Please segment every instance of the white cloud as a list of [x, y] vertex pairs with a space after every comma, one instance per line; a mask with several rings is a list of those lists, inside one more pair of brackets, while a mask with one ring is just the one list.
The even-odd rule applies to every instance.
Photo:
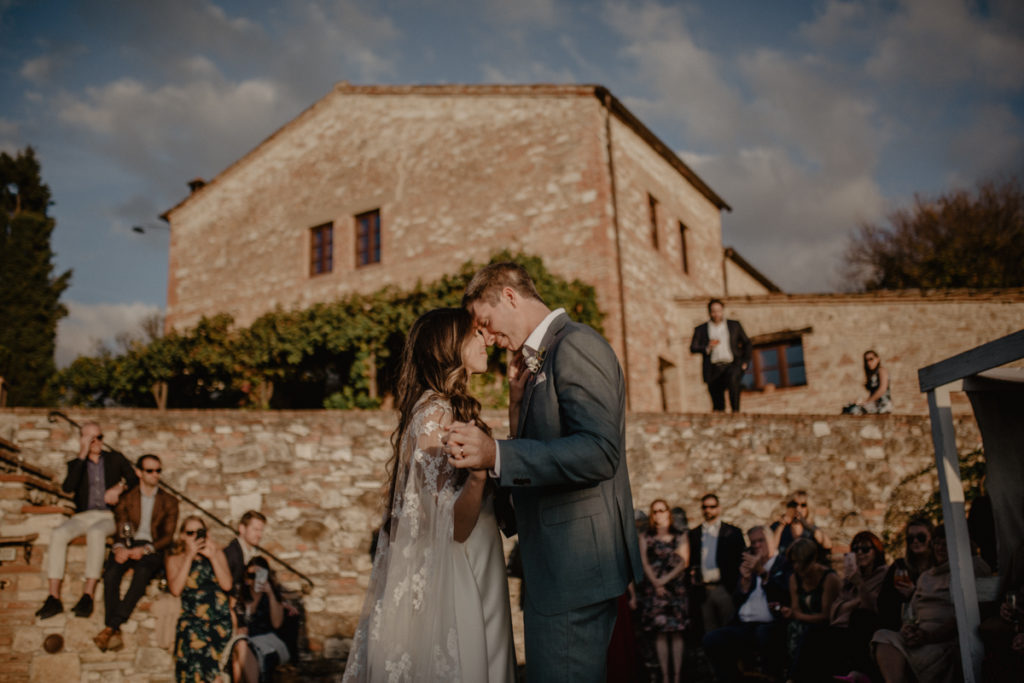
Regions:
[[17, 122], [2, 118], [0, 118], [0, 152], [5, 152], [11, 155], [15, 153], [18, 148], [18, 144], [19, 126]]
[[946, 86], [976, 82], [998, 89], [1017, 90], [1024, 86], [1024, 71], [1019, 67], [1024, 61], [1024, 37], [1011, 26], [971, 11], [973, 5], [962, 0], [903, 0], [900, 10], [886, 17], [876, 31], [877, 40], [873, 53], [866, 63], [868, 73], [882, 81]]
[[80, 355], [92, 355], [100, 343], [111, 347], [116, 336], [120, 334], [139, 335], [141, 323], [146, 319], [163, 313], [159, 307], [142, 303], [122, 304], [98, 304], [90, 305], [72, 301], [65, 302], [69, 314], [58, 323], [56, 342], [56, 362], [59, 368], [65, 367]]
[[550, 27], [555, 24], [558, 18], [558, 8], [555, 0], [516, 0], [511, 2], [507, 0], [485, 0], [482, 4], [482, 10], [489, 20], [506, 28], [510, 25], [537, 25], [543, 27]]
[[733, 200], [734, 212], [723, 214], [723, 242], [736, 248], [760, 270], [787, 291], [828, 291], [839, 285], [837, 275], [849, 232], [861, 221], [877, 220], [886, 208], [880, 188], [868, 173], [837, 179], [795, 163], [784, 149], [768, 147], [751, 147], [725, 157], [691, 159], [694, 169], [715, 187], [726, 190], [725, 198], [742, 197], [742, 202]]
[[969, 124], [956, 133], [949, 145], [949, 166], [956, 170], [956, 175], [949, 178], [951, 184], [959, 186], [973, 185], [977, 180], [1005, 172], [1021, 173], [1024, 169], [1024, 123], [1008, 106], [994, 105], [980, 105], [973, 112]]
[[656, 97], [628, 97], [623, 100], [641, 116], [659, 116], [676, 120], [692, 138], [707, 144], [731, 144], [746, 130], [741, 97], [724, 79], [717, 59], [711, 51], [698, 45], [691, 36], [682, 9], [650, 2], [639, 6], [628, 6], [617, 3], [607, 4], [604, 13], [606, 22], [627, 40], [622, 54], [635, 64], [638, 79], [647, 83], [650, 92], [658, 93]]
[[519, 64], [510, 70], [488, 64], [481, 66], [481, 72], [484, 80], [489, 83], [510, 84], [533, 83], [545, 83], [564, 84], [575, 83], [577, 79], [569, 68], [552, 69], [543, 63], [534, 62], [527, 64]]
[[51, 55], [45, 55], [28, 60], [24, 63], [20, 71], [20, 75], [26, 79], [34, 83], [40, 83], [48, 80], [53, 72], [55, 67], [56, 58]]
[[84, 96], [64, 95], [59, 99], [58, 115], [64, 123], [88, 133], [91, 141], [132, 171], [159, 182], [177, 185], [183, 178], [218, 172], [289, 119], [297, 106], [288, 100], [277, 83], [263, 79], [248, 79], [236, 83], [225, 80], [208, 60], [196, 57], [182, 61], [181, 70], [194, 76], [191, 80], [154, 88], [134, 79], [121, 79], [100, 87], [87, 88]]

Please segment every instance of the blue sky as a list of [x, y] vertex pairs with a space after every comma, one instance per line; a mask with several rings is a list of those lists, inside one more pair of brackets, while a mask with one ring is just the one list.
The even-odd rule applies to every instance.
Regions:
[[[75, 271], [65, 299], [71, 313], [58, 330], [59, 364], [122, 332], [136, 330], [140, 319], [165, 306], [168, 234], [156, 216], [184, 197], [191, 177], [211, 178], [344, 79], [354, 83], [599, 83], [609, 87], [735, 209], [723, 216], [724, 241], [789, 292], [824, 292], [842, 287], [838, 261], [851, 230], [909, 202], [915, 192], [930, 196], [998, 174], [1024, 171], [1024, 4], [1014, 0], [758, 1], [631, 2], [548, 0], [276, 0], [23, 0], [0, 0], [0, 149], [10, 153], [32, 144], [55, 198], [57, 268]], [[134, 224], [149, 228], [143, 236], [131, 231]]]

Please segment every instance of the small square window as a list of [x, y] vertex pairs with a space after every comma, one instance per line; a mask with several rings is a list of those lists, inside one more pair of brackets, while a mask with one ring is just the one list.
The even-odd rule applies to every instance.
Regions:
[[310, 275], [316, 275], [328, 273], [333, 270], [333, 223], [328, 222], [311, 229], [310, 256], [311, 261], [310, 268]]
[[381, 237], [380, 214], [378, 209], [355, 216], [356, 224], [356, 263], [357, 267], [381, 262]]
[[801, 339], [790, 339], [754, 346], [752, 363], [748, 367], [742, 381], [742, 387], [747, 390], [762, 390], [769, 385], [780, 388], [807, 385]]

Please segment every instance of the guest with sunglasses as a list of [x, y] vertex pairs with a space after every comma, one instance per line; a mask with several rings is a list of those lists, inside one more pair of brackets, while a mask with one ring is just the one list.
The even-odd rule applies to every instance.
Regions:
[[233, 610], [236, 635], [230, 648], [232, 680], [236, 683], [257, 683], [270, 680], [274, 668], [288, 662], [290, 657], [287, 647], [278, 633], [284, 622], [284, 608], [279, 584], [266, 559], [261, 556], [254, 556], [245, 567], [243, 582], [237, 593], [238, 597]]
[[123, 493], [138, 483], [138, 478], [127, 458], [119, 452], [104, 447], [102, 430], [98, 424], [92, 421], [83, 423], [80, 429], [78, 455], [67, 463], [67, 475], [62, 484], [63, 491], [73, 495], [76, 513], [52, 531], [46, 560], [49, 594], [44, 603], [35, 614], [39, 619], [48, 619], [62, 612], [61, 588], [66, 566], [67, 545], [75, 538], [84, 535], [87, 541], [86, 550], [85, 583], [82, 596], [73, 608], [74, 616], [86, 618], [92, 615], [94, 592], [102, 573], [107, 537], [115, 532], [112, 510]]
[[[119, 650], [124, 646], [119, 627], [127, 620], [152, 579], [163, 566], [164, 552], [170, 547], [177, 524], [179, 511], [177, 498], [159, 488], [162, 465], [159, 456], [145, 453], [138, 460], [134, 469], [140, 484], [123, 495], [114, 510], [115, 526], [115, 539], [104, 570], [105, 628], [93, 639], [100, 651]], [[127, 592], [121, 597], [121, 584], [124, 574], [130, 569], [133, 575]]]
[[228, 595], [232, 588], [230, 569], [223, 551], [214, 540], [207, 535], [207, 529], [202, 517], [191, 515], [184, 519], [177, 553], [168, 556], [165, 563], [169, 590], [172, 594], [181, 597], [182, 612], [178, 620], [174, 648], [175, 664], [175, 680], [180, 683], [217, 680], [220, 671], [219, 660], [231, 636], [232, 626]]
[[862, 531], [855, 535], [851, 543], [851, 552], [844, 555], [844, 578], [837, 598], [833, 601], [830, 611], [828, 628], [808, 632], [804, 647], [804, 680], [829, 680], [831, 675], [846, 674], [836, 679], [856, 683], [865, 679], [866, 673], [871, 667], [868, 645], [874, 632], [878, 627], [877, 600], [886, 571], [884, 549], [881, 539], [871, 531]]
[[878, 599], [878, 611], [881, 628], [896, 630], [900, 628], [904, 607], [911, 599], [919, 576], [934, 565], [932, 546], [933, 527], [930, 521], [922, 518], [913, 518], [905, 525], [905, 557], [896, 559], [890, 566], [883, 580]]

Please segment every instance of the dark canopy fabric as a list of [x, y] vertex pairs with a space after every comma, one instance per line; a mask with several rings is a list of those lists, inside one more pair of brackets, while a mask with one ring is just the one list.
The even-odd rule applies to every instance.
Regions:
[[968, 394], [984, 444], [986, 467], [986, 487], [992, 503], [996, 532], [999, 566], [1003, 575], [1012, 555], [1024, 540], [1024, 368], [1002, 368], [985, 372], [964, 379], [964, 390]]

